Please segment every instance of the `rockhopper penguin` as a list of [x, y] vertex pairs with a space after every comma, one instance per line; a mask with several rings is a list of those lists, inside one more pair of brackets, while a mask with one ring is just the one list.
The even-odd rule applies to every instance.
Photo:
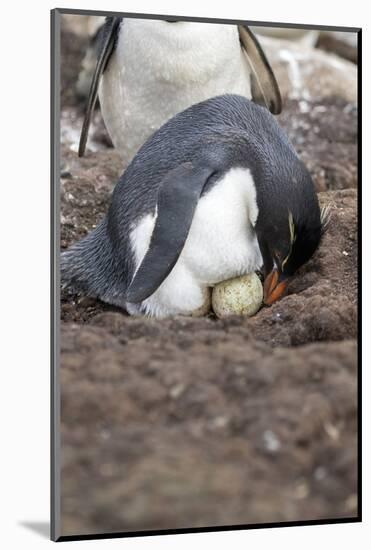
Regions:
[[223, 25], [219, 24], [113, 17], [108, 17], [98, 36], [98, 59], [89, 95], [79, 148], [79, 156], [84, 155], [90, 122], [98, 94], [105, 124], [113, 143], [126, 163], [130, 161], [139, 148], [153, 132], [174, 115], [193, 104], [221, 94], [230, 93], [243, 95], [265, 106], [277, 115], [281, 110], [281, 99], [279, 89], [271, 68], [255, 36], [247, 26]]
[[160, 318], [180, 314], [189, 314], [201, 307], [208, 288], [224, 280], [262, 269], [264, 276], [264, 302], [269, 305], [284, 294], [289, 278], [311, 257], [319, 244], [323, 230], [320, 210], [312, 179], [285, 134], [268, 110], [239, 95], [222, 95], [197, 104], [176, 115], [151, 136], [134, 158], [115, 187], [107, 215], [92, 232], [62, 255], [61, 265], [62, 283], [82, 292], [126, 309], [130, 314], [144, 314]]

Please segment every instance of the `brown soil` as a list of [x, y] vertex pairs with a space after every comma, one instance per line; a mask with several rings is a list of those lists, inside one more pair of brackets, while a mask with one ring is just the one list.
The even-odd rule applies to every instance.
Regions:
[[[61, 334], [62, 534], [67, 535], [151, 529], [163, 529], [352, 517], [357, 515], [357, 369], [357, 265], [356, 108], [335, 97], [333, 101], [318, 101], [307, 110], [292, 100], [279, 118], [312, 173], [322, 204], [331, 204], [332, 218], [317, 255], [293, 279], [288, 296], [270, 308], [263, 308], [253, 319], [177, 318], [162, 321], [129, 317], [123, 312], [90, 298], [63, 293], [61, 304]], [[107, 147], [101, 126], [96, 138], [96, 151], [79, 160], [65, 138], [62, 147], [61, 210], [61, 248], [65, 248], [90, 231], [106, 211], [112, 189], [123, 167], [115, 151]], [[67, 92], [62, 103], [69, 129], [79, 129], [82, 111]]]
[[162, 327], [153, 322], [131, 321], [118, 314], [100, 315], [96, 325], [62, 325], [62, 456], [63, 534], [71, 534], [150, 529], [160, 529], [347, 517], [356, 514], [356, 374], [355, 367], [356, 345], [352, 342], [309, 344], [298, 349], [276, 348], [256, 341], [245, 333], [230, 333], [227, 327], [213, 328], [208, 321], [174, 320]]

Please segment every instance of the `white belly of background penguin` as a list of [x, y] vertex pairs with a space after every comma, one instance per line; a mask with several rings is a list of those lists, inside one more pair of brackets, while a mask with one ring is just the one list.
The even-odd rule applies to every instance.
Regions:
[[102, 30], [97, 68], [93, 81], [79, 151], [80, 156], [84, 154], [88, 129], [92, 111], [98, 93], [104, 121], [113, 143], [125, 161], [129, 161], [152, 133], [173, 116], [191, 105], [215, 96], [227, 93], [239, 94], [263, 104], [277, 114], [281, 109], [281, 100], [277, 83], [268, 62], [255, 37], [247, 27], [239, 26], [177, 21], [173, 23], [159, 20], [123, 19], [110, 17]]
[[63, 284], [124, 308], [134, 314], [140, 313], [160, 318], [180, 314], [189, 314], [202, 306], [207, 288], [223, 280], [255, 271], [262, 266], [265, 277], [264, 300], [269, 305], [282, 295], [292, 274], [312, 256], [319, 243], [323, 230], [318, 202], [310, 175], [296, 154], [284, 133], [267, 110], [240, 96], [225, 95], [194, 105], [171, 119], [144, 144], [116, 185], [107, 215], [93, 232], [62, 255], [61, 270]]
[[104, 120], [113, 143], [122, 156], [132, 157], [151, 134], [171, 117], [193, 104], [224, 93], [235, 93], [251, 98], [249, 71], [247, 60], [243, 54], [239, 42], [237, 26], [221, 25], [217, 27], [213, 24], [201, 23], [182, 23], [170, 24], [164, 21], [126, 19], [119, 36], [118, 42], [107, 69], [103, 75], [99, 93], [99, 99]]

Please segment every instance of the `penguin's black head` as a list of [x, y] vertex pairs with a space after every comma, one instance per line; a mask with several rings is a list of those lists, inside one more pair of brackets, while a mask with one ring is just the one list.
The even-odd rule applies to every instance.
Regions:
[[270, 305], [283, 296], [287, 289], [288, 282], [298, 269], [310, 259], [319, 245], [323, 231], [323, 225], [318, 201], [310, 175], [303, 166], [289, 183], [272, 189], [269, 199], [262, 201], [262, 209], [257, 222], [257, 236], [263, 260], [264, 282], [264, 304]]

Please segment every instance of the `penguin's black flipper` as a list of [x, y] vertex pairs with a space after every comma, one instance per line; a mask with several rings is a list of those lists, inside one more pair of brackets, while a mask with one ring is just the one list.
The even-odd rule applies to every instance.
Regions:
[[84, 156], [88, 135], [89, 129], [97, 98], [100, 80], [103, 73], [107, 65], [114, 48], [119, 27], [123, 17], [107, 17], [104, 27], [102, 29], [102, 40], [95, 70], [90, 88], [86, 110], [80, 138], [78, 154], [80, 157]]
[[251, 87], [252, 99], [257, 103], [268, 108], [274, 114], [279, 114], [282, 109], [282, 101], [279, 87], [271, 67], [258, 40], [249, 27], [245, 25], [239, 25], [239, 34], [241, 43], [249, 62], [250, 67], [252, 71], [251, 78]]
[[163, 180], [159, 189], [157, 203], [157, 217], [149, 247], [126, 293], [126, 300], [130, 303], [139, 303], [153, 294], [169, 274], [178, 260], [187, 238], [197, 204], [205, 184], [215, 170], [206, 164], [193, 165], [189, 162], [181, 165], [168, 173]]

